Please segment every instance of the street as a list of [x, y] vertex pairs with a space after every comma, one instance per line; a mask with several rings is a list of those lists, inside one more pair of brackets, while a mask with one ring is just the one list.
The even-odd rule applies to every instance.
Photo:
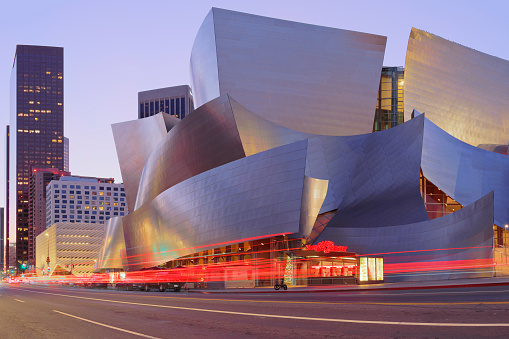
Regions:
[[0, 284], [0, 326], [3, 338], [109, 338], [144, 337], [148, 338], [203, 337], [213, 338], [240, 337], [273, 338], [336, 337], [361, 338], [409, 337], [426, 338], [509, 338], [509, 286], [415, 290], [303, 293], [280, 292], [207, 294], [180, 292], [136, 292], [108, 290], [88, 290], [69, 287]]

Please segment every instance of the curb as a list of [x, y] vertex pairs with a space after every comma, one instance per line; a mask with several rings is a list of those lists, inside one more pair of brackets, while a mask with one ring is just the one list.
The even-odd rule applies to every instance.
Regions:
[[473, 283], [467, 284], [445, 285], [412, 286], [392, 287], [382, 287], [360, 288], [353, 288], [318, 290], [295, 290], [277, 291], [267, 288], [266, 290], [252, 291], [244, 291], [234, 290], [230, 291], [198, 290], [188, 290], [187, 293], [212, 294], [242, 294], [265, 293], [312, 293], [343, 292], [373, 291], [377, 291], [411, 290], [434, 289], [455, 288], [469, 288], [478, 287], [501, 286], [509, 286], [509, 282], [494, 282], [490, 283]]

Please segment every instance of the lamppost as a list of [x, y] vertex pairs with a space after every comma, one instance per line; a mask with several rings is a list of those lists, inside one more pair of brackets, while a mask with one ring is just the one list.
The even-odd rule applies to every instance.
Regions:
[[[49, 250], [49, 234], [47, 231], [45, 234], [47, 238], [47, 258], [46, 260], [48, 268], [49, 268], [50, 263]], [[48, 271], [48, 277], [49, 275], [49, 269]]]

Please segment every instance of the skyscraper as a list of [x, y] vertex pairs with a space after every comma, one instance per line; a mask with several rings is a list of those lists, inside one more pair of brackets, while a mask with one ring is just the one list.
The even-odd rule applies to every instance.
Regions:
[[139, 92], [138, 97], [139, 106], [138, 111], [138, 118], [140, 119], [154, 115], [160, 112], [164, 112], [176, 117], [182, 119], [192, 111], [194, 110], [193, 97], [191, 89], [188, 85], [183, 85], [179, 86], [175, 86]]
[[5, 256], [4, 249], [4, 208], [0, 207], [0, 254], [0, 271], [3, 271], [4, 269], [4, 254]]
[[35, 247], [36, 243], [36, 237], [46, 229], [46, 186], [53, 180], [57, 180], [63, 176], [70, 175], [70, 172], [65, 172], [55, 168], [33, 168], [29, 176], [30, 181], [29, 192], [29, 208], [28, 231], [28, 263], [31, 265], [35, 264], [35, 259], [36, 251]]
[[28, 195], [29, 191], [29, 175], [33, 167], [55, 168], [64, 169], [64, 150], [63, 69], [63, 48], [42, 46], [17, 45], [11, 77], [10, 137], [9, 184], [9, 213], [10, 223], [16, 223], [16, 265], [27, 262], [29, 253], [28, 243], [29, 237], [28, 227], [29, 209]]

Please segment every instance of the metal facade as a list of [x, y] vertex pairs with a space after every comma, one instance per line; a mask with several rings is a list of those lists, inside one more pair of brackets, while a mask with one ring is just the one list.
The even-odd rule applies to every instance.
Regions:
[[[234, 243], [241, 239], [281, 233], [298, 233], [300, 229], [300, 219], [305, 176], [307, 141], [305, 140], [237, 160], [202, 173], [173, 186], [163, 192], [151, 201], [123, 218], [123, 222], [129, 269], [153, 266], [181, 256], [216, 247], [221, 243], [230, 242]], [[317, 213], [316, 209], [308, 213]]]
[[123, 228], [122, 217], [114, 217], [105, 222], [105, 237], [99, 252], [98, 260], [94, 268], [95, 270], [108, 269], [122, 269], [125, 262], [123, 262], [122, 254], [125, 254], [125, 242]]
[[494, 214], [495, 224], [501, 227], [509, 223], [509, 168], [509, 156], [491, 152], [469, 145], [455, 138], [447, 133], [429, 120], [425, 118], [425, 127], [421, 165], [424, 176], [448, 195], [464, 206], [474, 203], [478, 199], [494, 190], [495, 202], [495, 210]]
[[143, 169], [150, 155], [166, 135], [168, 131], [181, 120], [161, 113], [147, 118], [113, 124], [112, 129], [119, 163], [125, 190], [128, 207], [130, 211], [134, 210], [135, 202]]
[[169, 131], [154, 150], [146, 162], [140, 182], [136, 200], [135, 209], [150, 201], [167, 189], [178, 183], [208, 170], [241, 158], [245, 156], [240, 139], [231, 107], [229, 103], [229, 98], [225, 95], [214, 100], [200, 107]]
[[[383, 255], [385, 263], [466, 260], [491, 259], [493, 242], [493, 218], [494, 194], [491, 192], [480, 199], [456, 212], [436, 219], [416, 223], [382, 227], [333, 227], [327, 226], [317, 240], [331, 240], [337, 243], [348, 245], [348, 250], [364, 255]], [[447, 275], [441, 278], [449, 278]], [[422, 275], [419, 279], [423, 279]]]
[[213, 8], [204, 21], [198, 32], [191, 54], [191, 79], [197, 107], [227, 92], [248, 109], [267, 120], [298, 131], [323, 135], [352, 135], [371, 132], [386, 41], [386, 37], [363, 33], [294, 22]]
[[420, 193], [419, 182], [419, 173], [424, 125], [424, 117], [419, 117], [404, 124], [385, 131], [356, 136], [340, 137], [317, 137], [309, 140], [309, 154], [307, 175], [316, 178], [329, 180], [329, 190], [320, 213], [338, 209], [339, 211], [329, 224], [339, 227], [363, 227], [384, 226], [423, 221], [428, 219]]
[[445, 131], [455, 137], [474, 146], [481, 144], [500, 144], [507, 145], [509, 140], [509, 95], [509, 61], [498, 58], [469, 48], [412, 27], [409, 39], [405, 65], [404, 105], [405, 109], [405, 120], [409, 119], [413, 109], [426, 113], [427, 117]]
[[[506, 103], [493, 97], [502, 95], [499, 89], [479, 89], [477, 82], [486, 83], [480, 75], [486, 66], [488, 75], [494, 77], [495, 64], [505, 69], [506, 62], [414, 29], [410, 37], [405, 78], [405, 109], [422, 108], [434, 123], [421, 114], [401, 125], [381, 132], [371, 133], [386, 37], [285, 21], [213, 8], [205, 19], [196, 37], [191, 56], [191, 74], [197, 110], [177, 124], [157, 116], [113, 126], [128, 202], [133, 207], [129, 215], [109, 221], [98, 268], [117, 268], [121, 265], [128, 270], [152, 267], [188, 255], [232, 244], [284, 234], [292, 239], [309, 238], [319, 213], [335, 213], [315, 241], [332, 240], [360, 254], [410, 252], [419, 254], [388, 255], [390, 262], [475, 260], [492, 258], [493, 224], [501, 226], [509, 222], [509, 158], [468, 145], [457, 138], [473, 143], [507, 144], [507, 137], [494, 128], [497, 141], [487, 138], [491, 123], [504, 124]], [[465, 207], [441, 218], [429, 220], [420, 189], [420, 170], [425, 178]], [[485, 124], [477, 119], [477, 107], [491, 111], [485, 117]], [[504, 72], [492, 84], [507, 89]], [[462, 72], [464, 67], [472, 67], [474, 78], [470, 79]], [[458, 65], [450, 65], [455, 58]]]

